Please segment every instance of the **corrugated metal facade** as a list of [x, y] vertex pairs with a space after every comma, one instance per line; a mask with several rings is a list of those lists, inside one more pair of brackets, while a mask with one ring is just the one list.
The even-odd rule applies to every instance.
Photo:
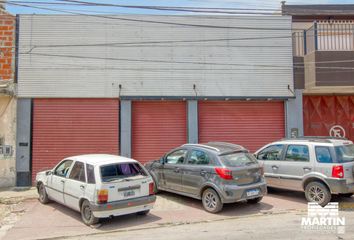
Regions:
[[34, 99], [33, 106], [33, 123], [32, 142], [33, 146], [32, 153], [32, 176], [33, 180], [38, 171], [52, 168], [57, 163], [65, 157], [82, 154], [97, 153], [119, 154], [119, 101], [112, 99]]
[[[264, 96], [285, 97], [293, 96], [287, 85], [293, 90], [293, 75], [291, 27], [291, 18], [287, 16], [161, 16], [128, 15], [101, 17], [62, 15], [20, 15], [18, 93], [19, 97], [78, 97], [115, 98], [119, 96], [215, 96], [260, 97]], [[195, 83], [196, 89], [192, 89]]]
[[220, 141], [233, 143], [242, 145], [253, 152], [259, 148], [273, 141], [281, 139], [285, 136], [285, 127], [284, 102], [248, 102], [226, 101], [221, 101], [213, 102], [203, 101], [199, 103], [199, 142]]
[[346, 137], [354, 141], [354, 96], [303, 96], [304, 116], [304, 132], [306, 136], [330, 136], [328, 135]]
[[138, 101], [132, 103], [132, 157], [137, 160], [144, 163], [144, 162], [158, 159], [166, 152], [187, 142], [187, 125], [186, 102], [178, 101]]

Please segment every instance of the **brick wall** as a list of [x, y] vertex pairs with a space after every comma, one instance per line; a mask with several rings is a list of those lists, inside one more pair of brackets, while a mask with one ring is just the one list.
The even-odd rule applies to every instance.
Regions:
[[6, 80], [13, 79], [14, 67], [15, 40], [15, 17], [6, 13], [0, 11], [0, 80]]

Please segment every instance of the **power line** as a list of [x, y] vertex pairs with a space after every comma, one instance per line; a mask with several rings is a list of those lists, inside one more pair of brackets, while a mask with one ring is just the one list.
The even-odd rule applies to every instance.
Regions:
[[[153, 6], [131, 5], [112, 4], [108, 3], [94, 3], [85, 1], [65, 0], [59, 0], [57, 1], [66, 2], [77, 3], [82, 4], [85, 6], [90, 6], [113, 7], [123, 8], [144, 9], [150, 10], [167, 11], [175, 11], [187, 12], [208, 13], [212, 13], [235, 14], [251, 14], [248, 12], [244, 12], [249, 10], [250, 9], [234, 8], [210, 8], [192, 7], [160, 6]], [[253, 9], [252, 11], [260, 11], [258, 12], [253, 12], [251, 13], [255, 13], [267, 15], [273, 15], [275, 14], [272, 12], [280, 11], [279, 9], [274, 9], [269, 11], [273, 11], [269, 13], [265, 13], [270, 10]]]
[[161, 44], [182, 43], [193, 43], [210, 42], [231, 41], [235, 41], [256, 40], [277, 39], [288, 39], [292, 37], [290, 36], [272, 36], [270, 37], [256, 37], [234, 38], [227, 38], [211, 39], [207, 39], [185, 40], [177, 40], [155, 41], [151, 41], [129, 42], [123, 42], [103, 43], [81, 44], [64, 44], [42, 45], [35, 45], [31, 46], [32, 50], [36, 48], [47, 48], [54, 47], [52, 48], [61, 47], [77, 47], [104, 46], [131, 45], [136, 48], [136, 45], [140, 45]]
[[251, 11], [278, 12], [282, 11], [278, 8], [237, 8], [231, 7], [227, 8], [215, 7], [196, 7], [174, 6], [169, 6], [147, 5], [126, 5], [122, 4], [102, 3], [82, 1], [60, 0], [56, 0], [60, 2], [54, 2], [32, 1], [7, 1], [11, 3], [44, 5], [58, 5], [79, 6], [90, 7], [94, 6], [105, 7], [131, 8], [138, 9], [165, 10], [172, 10], [170, 11], [179, 10], [221, 10], [230, 12], [231, 11]]
[[101, 57], [86, 56], [70, 55], [53, 54], [37, 53], [19, 53], [21, 54], [25, 54], [41, 56], [56, 57], [72, 58], [81, 59], [87, 59], [106, 60], [117, 61], [138, 62], [143, 62], [164, 63], [169, 63], [186, 64], [207, 65], [212, 65], [233, 66], [244, 66], [263, 67], [267, 67], [271, 68], [278, 67], [283, 67], [287, 69], [289, 68], [285, 66], [264, 65], [255, 65], [245, 64], [225, 63], [204, 62], [198, 62], [178, 61], [157, 60], [148, 59], [150, 60], [144, 59], [135, 59], [121, 58]]
[[[292, 66], [286, 67], [288, 66], [276, 65], [254, 64], [221, 63], [209, 62], [199, 62], [177, 61], [158, 60], [146, 59], [135, 59], [119, 58], [101, 57], [83, 56], [71, 55], [51, 54], [33, 53], [28, 54], [30, 55], [44, 56], [53, 57], [59, 57], [79, 59], [89, 59], [104, 60], [115, 61], [138, 62], [144, 62], [157, 63], [182, 64], [203, 65], [226, 66], [236, 66], [257, 67], [273, 69], [275, 68], [285, 70], [285, 69], [302, 68], [308, 68], [308, 66], [298, 66], [295, 64]], [[350, 70], [354, 69], [354, 67], [349, 67], [333, 66], [335, 67], [327, 66], [314, 66], [314, 68], [319, 69], [329, 69], [346, 70]], [[171, 68], [171, 72], [175, 69]], [[27, 54], [29, 53], [19, 53], [22, 54]], [[189, 70], [187, 69], [181, 69], [184, 70]], [[190, 70], [195, 70], [194, 68]], [[313, 68], [312, 66], [309, 68]], [[250, 70], [249, 69], [244, 70]]]
[[37, 7], [24, 4], [10, 3], [9, 1], [8, 4], [25, 7], [45, 10], [64, 13], [72, 14], [81, 16], [85, 16], [97, 18], [101, 18], [113, 20], [117, 20], [133, 22], [141, 22], [155, 24], [161, 24], [174, 26], [189, 27], [207, 28], [224, 29], [229, 29], [250, 30], [258, 30], [283, 31], [289, 31], [292, 29], [288, 28], [269, 28], [247, 27], [243, 27], [225, 26], [197, 24], [181, 23], [165, 21], [150, 20], [146, 20], [133, 18], [117, 17], [102, 15], [97, 15], [87, 14], [65, 10], [61, 10], [44, 7]]

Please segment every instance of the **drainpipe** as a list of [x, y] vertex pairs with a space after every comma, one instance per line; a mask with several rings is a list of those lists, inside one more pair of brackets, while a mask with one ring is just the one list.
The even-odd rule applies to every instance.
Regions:
[[314, 43], [315, 51], [319, 50], [318, 49], [318, 28], [316, 20], [314, 23]]

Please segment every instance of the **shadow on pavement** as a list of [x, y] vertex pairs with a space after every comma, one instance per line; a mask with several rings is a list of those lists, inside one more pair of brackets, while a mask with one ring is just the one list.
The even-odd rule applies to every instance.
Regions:
[[[172, 193], [166, 192], [162, 192], [157, 195], [161, 198], [163, 198], [167, 201], [173, 201], [185, 206], [187, 208], [193, 208], [201, 211], [207, 215], [216, 216], [232, 217], [235, 216], [244, 216], [251, 215], [270, 210], [273, 208], [273, 205], [263, 202], [256, 204], [249, 204], [245, 202], [241, 202], [225, 204], [222, 211], [216, 214], [209, 213], [204, 210], [201, 200], [195, 199]], [[192, 214], [194, 212], [189, 212]]]
[[[147, 216], [140, 216], [136, 214], [132, 214], [114, 217], [114, 218], [101, 219], [100, 221], [101, 225], [97, 228], [92, 228], [101, 231], [106, 231], [132, 227], [139, 227], [140, 225], [144, 225], [155, 222], [160, 220], [161, 218], [155, 215], [150, 212]], [[71, 220], [66, 220], [68, 224], [72, 220], [78, 224], [76, 225], [86, 226], [82, 221], [80, 213], [67, 207], [55, 202], [48, 203], [45, 207], [51, 207], [53, 211], [57, 211], [61, 214], [71, 218]]]

